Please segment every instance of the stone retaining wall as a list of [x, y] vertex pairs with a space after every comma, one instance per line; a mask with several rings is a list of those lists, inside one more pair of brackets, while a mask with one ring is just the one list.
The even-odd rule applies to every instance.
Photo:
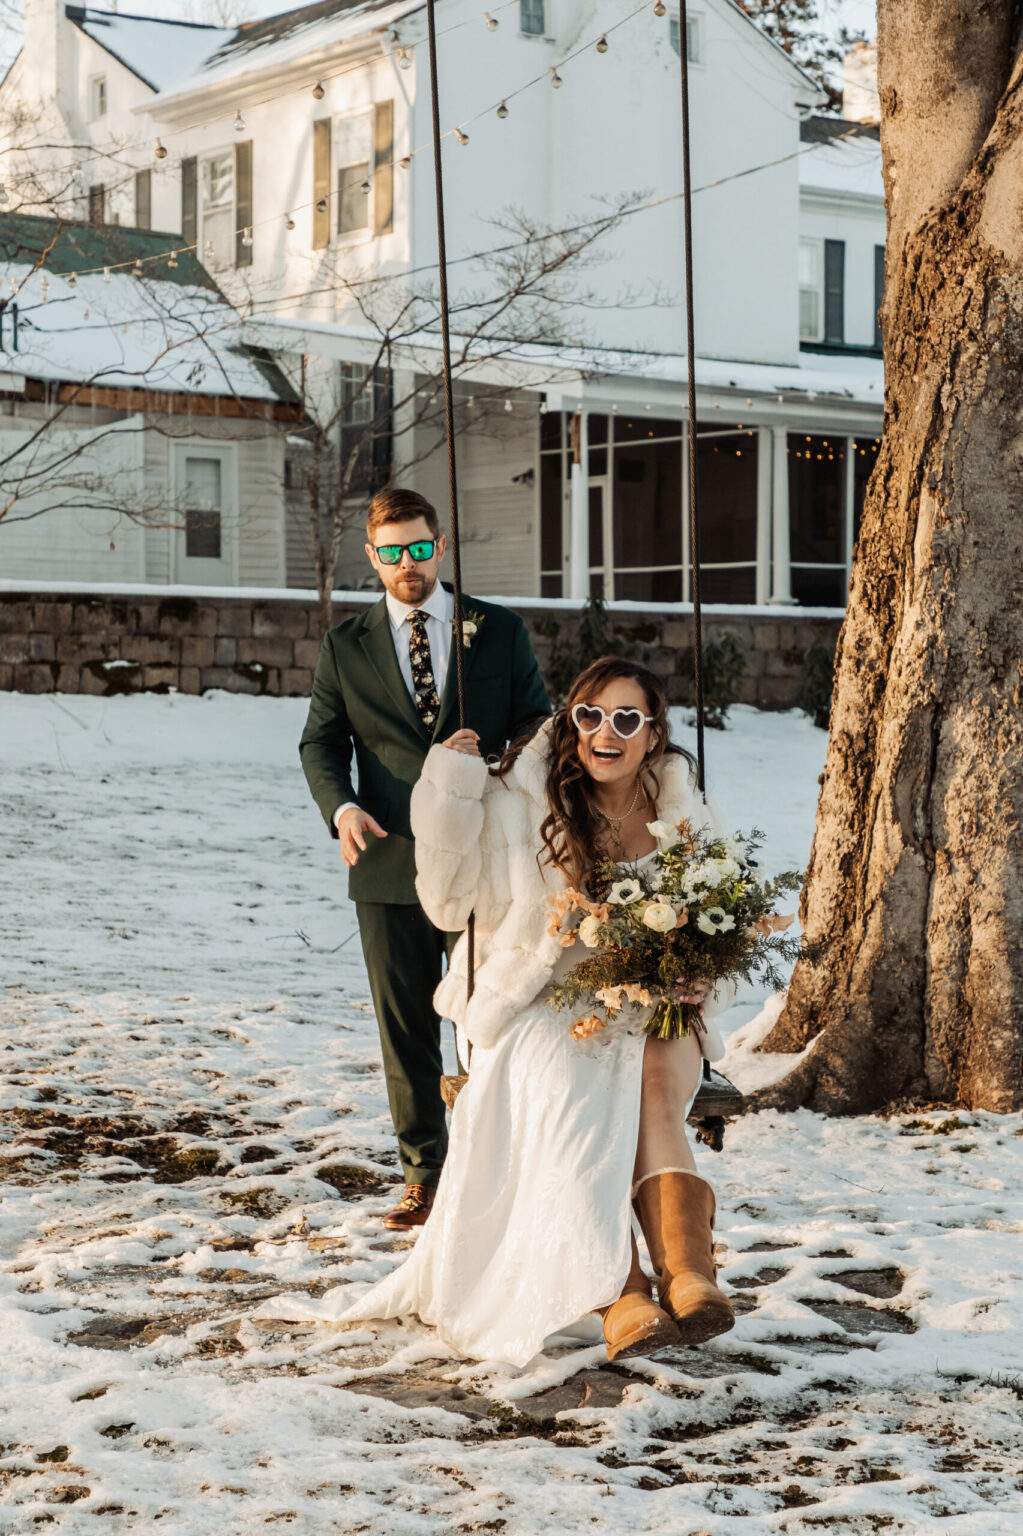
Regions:
[[[307, 696], [319, 647], [316, 605], [307, 599], [206, 596], [98, 595], [11, 591], [0, 593], [0, 691], [110, 694], [175, 689], [192, 694], [214, 689], [253, 694]], [[816, 646], [809, 668], [819, 667], [822, 650], [832, 654], [841, 620], [832, 615], [799, 614], [791, 609], [772, 614], [715, 608], [705, 615], [705, 636], [708, 646], [731, 632], [744, 651], [744, 672], [738, 687], [738, 700], [767, 708], [788, 708], [805, 700], [808, 652]], [[672, 703], [691, 701], [692, 619], [685, 614], [612, 609], [611, 625], [630, 642], [636, 655], [666, 680]], [[577, 620], [573, 611], [515, 604], [531, 631], [541, 668], [549, 666], [553, 647], [569, 647]], [[365, 608], [363, 604], [338, 602], [335, 623]]]

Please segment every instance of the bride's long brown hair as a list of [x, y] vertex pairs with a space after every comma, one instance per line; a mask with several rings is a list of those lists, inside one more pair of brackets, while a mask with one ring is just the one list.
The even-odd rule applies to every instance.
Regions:
[[[604, 656], [585, 668], [574, 681], [563, 707], [554, 714], [551, 727], [545, 788], [548, 812], [539, 829], [543, 846], [539, 860], [560, 870], [573, 886], [580, 887], [590, 869], [601, 829], [606, 825], [594, 811], [587, 789], [590, 780], [578, 756], [578, 731], [570, 716], [575, 703], [592, 701], [611, 682], [621, 679], [637, 682], [645, 695], [648, 714], [652, 717], [653, 743], [641, 770], [652, 811], [650, 819], [656, 819], [660, 782], [658, 770], [666, 754], [683, 755], [694, 770], [696, 764], [690, 755], [670, 741], [667, 713], [667, 697], [661, 681], [648, 668], [626, 659]], [[525, 744], [516, 742], [506, 753], [496, 772], [503, 778]]]

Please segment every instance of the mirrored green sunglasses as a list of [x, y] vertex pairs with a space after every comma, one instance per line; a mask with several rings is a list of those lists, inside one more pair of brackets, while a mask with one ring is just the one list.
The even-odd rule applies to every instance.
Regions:
[[381, 562], [386, 565], [397, 565], [400, 561], [405, 550], [409, 551], [413, 560], [418, 563], [427, 561], [433, 557], [436, 540], [420, 540], [407, 545], [393, 544], [381, 546], [375, 546], [376, 553]]

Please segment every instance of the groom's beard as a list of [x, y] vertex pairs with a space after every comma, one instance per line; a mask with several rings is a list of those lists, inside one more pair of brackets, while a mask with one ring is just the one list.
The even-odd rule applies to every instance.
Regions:
[[438, 578], [434, 574], [432, 580], [418, 571], [411, 571], [408, 575], [400, 574], [395, 577], [392, 591], [396, 598], [410, 606], [420, 606], [429, 598], [436, 587]]

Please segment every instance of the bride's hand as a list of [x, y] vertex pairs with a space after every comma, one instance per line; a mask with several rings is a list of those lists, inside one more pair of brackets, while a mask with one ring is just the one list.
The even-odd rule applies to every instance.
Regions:
[[444, 747], [467, 755], [480, 756], [478, 743], [480, 739], [478, 733], [468, 728], [464, 728], [457, 731], [443, 743]]
[[692, 983], [682, 982], [677, 983], [675, 989], [680, 1002], [702, 1007], [710, 993], [711, 989], [709, 982], [703, 980]]

